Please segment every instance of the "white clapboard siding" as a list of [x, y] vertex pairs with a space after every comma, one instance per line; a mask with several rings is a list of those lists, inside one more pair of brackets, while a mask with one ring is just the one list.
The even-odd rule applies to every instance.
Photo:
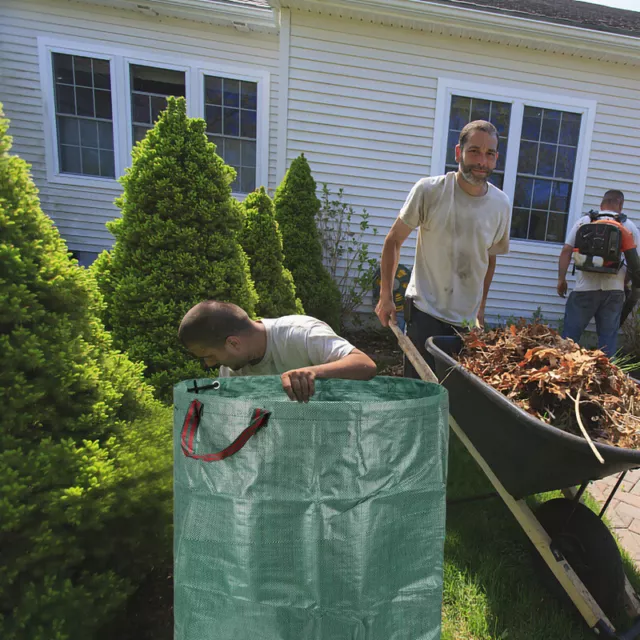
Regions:
[[278, 35], [265, 33], [241, 33], [235, 29], [171, 18], [147, 16], [141, 13], [73, 2], [45, 0], [2, 0], [0, 6], [0, 99], [11, 122], [10, 132], [14, 139], [14, 151], [32, 164], [33, 175], [40, 192], [43, 210], [54, 219], [70, 249], [97, 252], [111, 245], [112, 239], [104, 224], [119, 214], [113, 202], [122, 190], [115, 180], [102, 187], [80, 187], [47, 182], [45, 160], [43, 101], [40, 83], [37, 37], [44, 36], [93, 43], [113, 50], [114, 55], [120, 50], [147, 52], [178, 65], [182, 57], [212, 66], [216, 64], [261, 70], [270, 72], [269, 179], [268, 187], [274, 188], [276, 179], [278, 79]]
[[[379, 256], [383, 241], [413, 183], [430, 172], [434, 131], [448, 123], [435, 123], [437, 83], [440, 77], [507, 87], [524, 91], [598, 101], [582, 212], [597, 206], [605, 189], [618, 187], [625, 192], [627, 214], [640, 223], [640, 190], [635, 140], [640, 136], [640, 82], [637, 67], [603, 63], [476, 41], [293, 11], [291, 17], [291, 30], [288, 107], [287, 163], [304, 151], [318, 183], [327, 182], [333, 190], [343, 186], [346, 200], [357, 209], [366, 208], [380, 234], [367, 237], [374, 255]], [[556, 295], [557, 261], [561, 245], [513, 241], [510, 255], [498, 257], [498, 266], [488, 303], [487, 316], [531, 315], [539, 306], [549, 320], [561, 317], [565, 302]], [[411, 265], [416, 241], [414, 233], [402, 249], [401, 262]]]

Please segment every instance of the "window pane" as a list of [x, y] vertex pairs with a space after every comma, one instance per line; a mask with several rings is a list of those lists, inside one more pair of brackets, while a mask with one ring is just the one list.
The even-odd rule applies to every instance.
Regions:
[[255, 178], [255, 169], [250, 169], [243, 167], [241, 173], [240, 188], [242, 193], [249, 193], [255, 190], [256, 183]]
[[206, 108], [205, 114], [207, 125], [206, 129], [208, 133], [222, 133], [222, 107], [207, 105]]
[[82, 116], [95, 117], [93, 98], [93, 92], [91, 89], [82, 87], [76, 87], [76, 94], [77, 114]]
[[455, 164], [455, 148], [458, 143], [459, 137], [459, 131], [449, 131], [447, 145], [446, 164]]
[[541, 132], [541, 141], [557, 144], [558, 140], [560, 127], [561, 112], [553, 110], [546, 110], [545, 108], [543, 116]]
[[543, 212], [532, 210], [530, 215], [529, 232], [529, 240], [537, 240], [544, 241], [546, 237], [547, 212]]
[[225, 136], [239, 136], [239, 109], [234, 109], [224, 108], [224, 132]]
[[64, 54], [54, 53], [53, 54], [54, 79], [56, 83], [73, 84], [73, 61], [72, 56]]
[[474, 98], [471, 102], [471, 110], [470, 121], [479, 120], [489, 120], [490, 116], [490, 112], [491, 102], [487, 100], [480, 100]]
[[240, 175], [239, 170], [236, 177], [236, 178], [231, 184], [231, 190], [235, 193], [240, 193]]
[[241, 165], [241, 140], [226, 139], [225, 144], [225, 150], [224, 159], [226, 163], [231, 165], [236, 168]]
[[216, 152], [218, 156], [224, 157], [224, 139], [221, 137], [208, 135], [209, 139], [216, 147]]
[[241, 137], [252, 138], [256, 138], [257, 123], [256, 122], [256, 115], [257, 115], [255, 111], [249, 111], [243, 110], [240, 112], [241, 120], [241, 131], [240, 133]]
[[95, 175], [100, 175], [99, 158], [99, 153], [97, 149], [92, 149], [82, 148], [82, 165], [84, 174]]
[[156, 122], [161, 112], [165, 110], [167, 106], [167, 101], [166, 97], [153, 96], [150, 100], [151, 100], [151, 122], [154, 123]]
[[554, 182], [553, 184], [550, 208], [553, 211], [568, 213], [569, 209], [571, 194], [571, 184], [564, 182]]
[[131, 77], [131, 82], [133, 91], [171, 96], [185, 96], [185, 74], [181, 71], [138, 65], [131, 65], [130, 69]]
[[113, 127], [111, 122], [98, 122], [98, 135], [99, 147], [104, 150], [113, 150]]
[[459, 132], [470, 120], [471, 104], [471, 100], [472, 99], [460, 96], [452, 96], [449, 129]]
[[209, 76], [205, 76], [204, 80], [205, 86], [205, 104], [218, 105], [222, 106], [222, 78]]
[[103, 150], [99, 152], [100, 156], [100, 175], [104, 177], [115, 177], [114, 156], [113, 151]]
[[74, 56], [74, 62], [75, 82], [76, 86], [93, 87], [91, 58], [76, 56]]
[[538, 144], [534, 142], [522, 141], [520, 147], [518, 167], [518, 173], [535, 174], [537, 156]]
[[535, 180], [532, 203], [532, 208], [539, 209], [548, 210], [551, 193], [552, 182], [547, 180]]
[[500, 189], [502, 189], [503, 185], [504, 178], [504, 174], [493, 172], [489, 178], [489, 182], [490, 182]]
[[240, 106], [244, 109], [257, 110], [257, 83], [242, 81], [241, 84], [241, 102]]
[[567, 214], [554, 213], [550, 213], [548, 219], [548, 224], [547, 228], [546, 241], [553, 242], [563, 243], [566, 236], [567, 221], [568, 217]]
[[150, 101], [149, 96], [141, 94], [134, 94], [132, 96], [132, 101], [133, 121], [137, 123], [142, 123], [151, 124]]
[[56, 84], [56, 109], [58, 113], [70, 114], [75, 115], [75, 97], [74, 88], [71, 86]]
[[506, 166], [507, 144], [508, 140], [507, 137], [499, 137], [498, 153], [498, 157], [496, 165], [496, 170], [504, 171]]
[[529, 211], [528, 209], [514, 209], [512, 214], [511, 237], [525, 239], [528, 237]]
[[521, 136], [523, 140], [539, 141], [541, 128], [542, 116], [542, 111], [543, 110], [526, 106], [524, 112], [523, 123]]
[[514, 201], [513, 203], [514, 207], [530, 208], [533, 195], [533, 187], [534, 179], [518, 177], [516, 183], [514, 195]]
[[500, 137], [505, 137], [508, 134], [509, 124], [510, 124], [511, 104], [498, 102], [492, 103], [491, 116], [491, 121], [497, 129]]
[[94, 87], [102, 89], [111, 89], [110, 80], [110, 76], [109, 61], [97, 59], [93, 59], [93, 77]]
[[111, 92], [103, 90], [95, 90], [94, 92], [96, 113], [96, 117], [99, 118], [111, 120], [112, 119], [111, 96]]
[[60, 144], [75, 145], [80, 145], [80, 140], [78, 124], [78, 119], [74, 117], [57, 116], [58, 128], [58, 133]]
[[555, 159], [557, 147], [554, 145], [541, 143], [539, 146], [537, 172], [538, 175], [549, 176], [553, 176], [555, 168]]
[[80, 148], [76, 146], [59, 145], [60, 153], [60, 171], [66, 173], [82, 174], [80, 154]]
[[134, 125], [133, 128], [134, 143], [138, 142], [144, 139], [148, 130], [152, 127], [150, 127], [140, 125]]
[[240, 102], [239, 95], [239, 87], [240, 83], [238, 80], [228, 79], [223, 79], [224, 95], [224, 107], [239, 107]]
[[558, 149], [555, 177], [562, 178], [572, 179], [576, 162], [577, 149], [572, 147], [568, 147], [560, 146]]
[[80, 131], [81, 146], [84, 147], [98, 148], [98, 127], [96, 121], [83, 119], [79, 121]]
[[571, 145], [577, 148], [581, 122], [581, 114], [567, 113], [563, 113], [560, 131], [560, 136], [559, 143], [565, 145]]
[[246, 167], [256, 167], [256, 142], [248, 141], [242, 141], [241, 146], [241, 164]]

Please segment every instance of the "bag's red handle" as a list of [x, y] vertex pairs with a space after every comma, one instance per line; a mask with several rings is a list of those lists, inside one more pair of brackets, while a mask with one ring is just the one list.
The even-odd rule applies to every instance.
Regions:
[[195, 454], [193, 447], [193, 443], [196, 432], [199, 426], [203, 405], [199, 400], [195, 399], [191, 402], [184, 421], [181, 436], [181, 446], [185, 456], [206, 462], [219, 461], [233, 455], [243, 448], [249, 439], [259, 430], [267, 425], [270, 416], [270, 412], [260, 409], [256, 409], [253, 415], [250, 425], [228, 446], [224, 449], [216, 453], [206, 454]]

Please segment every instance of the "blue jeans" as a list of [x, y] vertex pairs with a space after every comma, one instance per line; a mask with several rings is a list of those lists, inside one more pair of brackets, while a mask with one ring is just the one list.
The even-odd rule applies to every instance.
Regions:
[[598, 290], [590, 291], [571, 292], [566, 304], [562, 337], [572, 339], [577, 343], [591, 319], [595, 317], [599, 348], [610, 357], [614, 355], [616, 351], [617, 334], [620, 327], [620, 319], [625, 297], [623, 290], [607, 291]]

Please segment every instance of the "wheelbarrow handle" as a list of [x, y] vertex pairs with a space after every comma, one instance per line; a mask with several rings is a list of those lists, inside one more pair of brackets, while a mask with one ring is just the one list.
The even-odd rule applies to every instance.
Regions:
[[401, 348], [412, 364], [422, 380], [434, 383], [439, 384], [439, 380], [412, 342], [400, 329], [396, 323], [391, 322], [389, 326], [395, 335]]

